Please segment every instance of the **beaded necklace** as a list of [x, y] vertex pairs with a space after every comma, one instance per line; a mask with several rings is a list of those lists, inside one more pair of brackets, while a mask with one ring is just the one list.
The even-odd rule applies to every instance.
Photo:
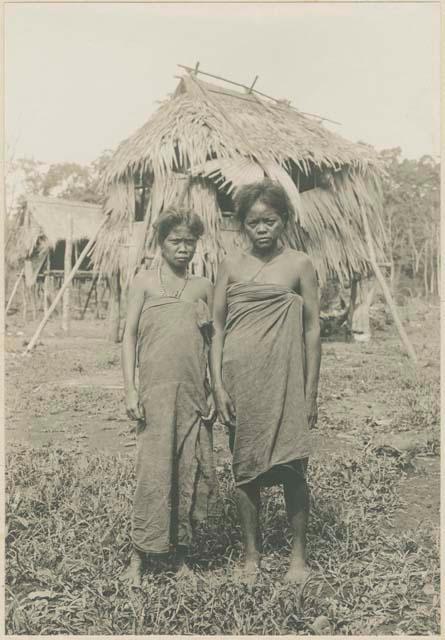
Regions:
[[158, 277], [160, 289], [163, 297], [174, 297], [179, 299], [184, 291], [187, 284], [189, 278], [187, 272], [185, 277], [183, 286], [177, 291], [173, 294], [170, 294], [166, 291], [162, 277], [161, 267], [161, 263], [159, 263], [158, 272]]

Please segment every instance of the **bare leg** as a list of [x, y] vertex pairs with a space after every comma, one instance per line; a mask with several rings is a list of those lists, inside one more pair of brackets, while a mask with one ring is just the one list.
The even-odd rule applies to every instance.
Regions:
[[175, 559], [175, 565], [179, 576], [183, 574], [186, 575], [189, 573], [192, 573], [186, 563], [186, 559], [188, 554], [188, 547], [182, 545], [178, 545], [176, 550]]
[[195, 590], [197, 586], [197, 580], [196, 575], [192, 568], [189, 567], [186, 562], [186, 559], [188, 555], [188, 547], [182, 545], [178, 545], [176, 552], [175, 563], [177, 568], [176, 575], [177, 580], [187, 581], [183, 583], [186, 584], [188, 589]]
[[309, 575], [310, 569], [306, 562], [306, 536], [309, 513], [309, 492], [306, 481], [303, 477], [292, 477], [284, 478], [284, 494], [289, 522], [293, 535], [293, 539], [290, 557], [290, 565], [288, 571], [285, 576], [285, 581], [300, 584], [304, 583]]
[[144, 554], [138, 550], [134, 548], [131, 556], [129, 565], [125, 571], [121, 574], [120, 579], [128, 584], [130, 587], [137, 588], [141, 587], [142, 577], [142, 572], [144, 560]]
[[237, 487], [236, 492], [237, 503], [243, 536], [244, 548], [244, 562], [238, 577], [243, 581], [250, 584], [254, 583], [260, 563], [260, 555], [261, 551], [260, 546], [259, 523], [260, 489], [256, 483], [251, 483]]

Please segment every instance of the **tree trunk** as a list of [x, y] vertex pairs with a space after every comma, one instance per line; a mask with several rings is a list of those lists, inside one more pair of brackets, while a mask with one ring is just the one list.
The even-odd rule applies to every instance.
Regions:
[[[72, 269], [73, 231], [73, 221], [71, 216], [70, 223], [70, 235], [66, 238], [64, 260], [64, 283], [67, 282]], [[71, 282], [66, 287], [63, 296], [62, 326], [63, 331], [68, 335], [70, 328], [70, 301], [72, 285]]]
[[432, 236], [430, 243], [430, 270], [431, 268], [430, 277], [430, 295], [434, 295], [435, 283], [435, 279], [434, 256], [434, 231], [433, 229]]
[[436, 254], [436, 266], [437, 286], [438, 296], [440, 297], [442, 292], [441, 291], [441, 267], [440, 263], [441, 249], [440, 232], [438, 229], [437, 233]]
[[428, 290], [429, 292], [428, 283], [428, 241], [425, 241], [424, 248], [424, 285], [425, 297], [428, 297]]
[[118, 271], [109, 278], [110, 293], [109, 316], [109, 340], [115, 342], [119, 342], [120, 338], [120, 310], [121, 296], [120, 275]]

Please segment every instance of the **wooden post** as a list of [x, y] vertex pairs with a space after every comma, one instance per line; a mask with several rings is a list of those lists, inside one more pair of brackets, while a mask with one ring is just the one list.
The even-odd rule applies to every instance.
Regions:
[[25, 279], [24, 277], [22, 283], [23, 285], [22, 290], [22, 294], [23, 310], [22, 308], [23, 316], [23, 321], [25, 325], [27, 321], [27, 303], [26, 288], [26, 284]]
[[383, 275], [378, 265], [368, 221], [364, 208], [361, 205], [361, 210], [365, 233], [366, 240], [368, 247], [371, 264], [378, 281], [381, 287], [387, 303], [390, 309], [400, 336], [408, 354], [415, 364], [417, 364], [417, 357], [413, 347], [406, 333], [402, 324], [390, 292]]
[[98, 296], [98, 295], [97, 284], [94, 290], [95, 298], [95, 317], [96, 319], [100, 319], [100, 303], [101, 303], [105, 293], [107, 286], [106, 284], [104, 287], [104, 291], [102, 296], [99, 301]]
[[350, 301], [348, 310], [347, 325], [348, 333], [350, 337], [352, 334], [352, 323], [354, 312], [356, 307], [357, 293], [357, 287], [358, 281], [357, 277], [354, 273], [351, 278], [350, 287]]
[[375, 279], [363, 279], [362, 277], [358, 286], [359, 292], [359, 303], [355, 305], [354, 313], [352, 319], [352, 326], [351, 326], [353, 338], [355, 341], [362, 342], [367, 342], [371, 339], [370, 316], [370, 309], [373, 299], [376, 287]]
[[[72, 215], [70, 215], [70, 227], [69, 234], [65, 241], [64, 264], [64, 285], [66, 281], [67, 283], [72, 267], [73, 232], [73, 222]], [[72, 287], [71, 280], [65, 288], [63, 299], [62, 322], [62, 328], [65, 333], [68, 334], [70, 329], [70, 296]]]
[[88, 292], [86, 301], [83, 309], [81, 313], [80, 319], [84, 319], [85, 314], [87, 310], [91, 295], [93, 291], [93, 289], [96, 290], [96, 304], [97, 302], [97, 291], [96, 289], [97, 285], [98, 277], [97, 275], [93, 277], [91, 286]]
[[114, 342], [119, 342], [120, 336], [120, 317], [121, 295], [120, 276], [119, 272], [112, 274], [109, 279], [110, 289], [109, 325], [109, 339]]
[[21, 280], [24, 276], [24, 269], [23, 267], [17, 278], [10, 296], [9, 300], [8, 300], [5, 312], [5, 318], [14, 298], [18, 288]]
[[41, 332], [47, 323], [51, 315], [62, 297], [66, 287], [67, 287], [78, 270], [84, 258], [86, 257], [94, 243], [100, 231], [108, 220], [108, 217], [105, 217], [100, 225], [81, 253], [68, 278], [66, 279], [47, 312], [37, 328], [35, 333], [28, 345], [23, 355], [29, 353], [35, 345], [39, 337]]
[[45, 273], [44, 280], [44, 294], [43, 292], [44, 300], [44, 314], [46, 314], [48, 310], [49, 285], [50, 259], [50, 254], [48, 251], [48, 256], [47, 256]]
[[36, 297], [36, 286], [34, 283], [29, 289], [31, 304], [33, 320], [35, 320], [37, 316]]

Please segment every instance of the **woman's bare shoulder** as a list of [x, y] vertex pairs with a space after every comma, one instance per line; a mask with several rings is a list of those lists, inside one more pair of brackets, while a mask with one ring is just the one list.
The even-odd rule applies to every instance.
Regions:
[[234, 272], [237, 273], [240, 267], [246, 259], [246, 254], [240, 250], [236, 250], [227, 254], [223, 261], [221, 262], [220, 267], [229, 275]]
[[285, 253], [286, 257], [290, 260], [297, 266], [301, 269], [302, 268], [309, 268], [313, 266], [312, 260], [305, 252], [288, 248]]
[[132, 281], [131, 287], [133, 290], [146, 291], [153, 287], [153, 285], [157, 280], [157, 272], [153, 269], [142, 269], [137, 272]]
[[191, 281], [197, 286], [202, 289], [206, 291], [212, 289], [213, 285], [210, 279], [206, 277], [194, 275], [190, 275], [192, 276], [189, 276], [189, 280]]

